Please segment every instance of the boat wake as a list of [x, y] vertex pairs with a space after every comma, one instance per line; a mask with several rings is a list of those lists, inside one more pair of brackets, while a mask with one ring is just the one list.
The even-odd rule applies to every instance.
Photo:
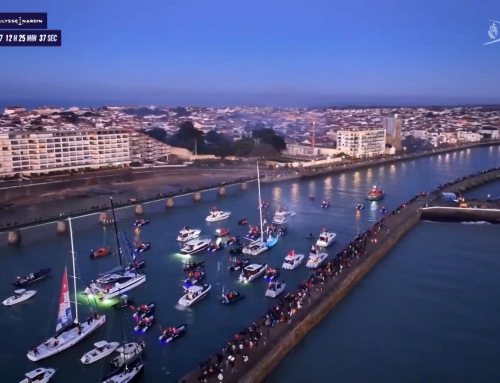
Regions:
[[465, 222], [460, 222], [461, 224], [474, 225], [482, 225], [486, 224], [488, 225], [492, 225], [493, 223], [485, 221], [476, 221], [478, 222], [470, 221], [463, 221]]
[[185, 312], [191, 312], [192, 310], [192, 309], [186, 306], [180, 305], [181, 304], [177, 304], [173, 307], [177, 310]]

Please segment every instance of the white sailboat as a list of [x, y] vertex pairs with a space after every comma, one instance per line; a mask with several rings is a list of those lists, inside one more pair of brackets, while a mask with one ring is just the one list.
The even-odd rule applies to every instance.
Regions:
[[73, 267], [73, 280], [75, 300], [75, 320], [72, 319], [72, 312], [68, 284], [67, 269], [65, 266], [63, 277], [56, 331], [55, 335], [38, 346], [32, 349], [28, 352], [27, 357], [32, 361], [38, 361], [54, 355], [65, 350], [79, 342], [93, 332], [105, 322], [105, 315], [96, 318], [89, 322], [87, 321], [80, 323], [78, 319], [78, 311], [76, 281], [75, 254], [74, 252], [73, 237], [71, 219], [68, 219], [69, 223], [71, 243], [71, 252]]

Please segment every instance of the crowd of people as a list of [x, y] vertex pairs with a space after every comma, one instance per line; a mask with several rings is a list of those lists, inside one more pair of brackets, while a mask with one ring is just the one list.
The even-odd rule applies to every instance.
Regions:
[[[337, 253], [334, 259], [317, 268], [306, 280], [302, 282], [294, 292], [289, 293], [276, 304], [269, 308], [264, 316], [249, 327], [244, 329], [218, 353], [200, 364], [196, 379], [200, 383], [223, 381], [224, 375], [247, 371], [250, 357], [257, 359], [263, 355], [262, 349], [269, 343], [271, 337], [276, 340], [282, 339], [287, 329], [282, 327], [292, 325], [292, 320], [300, 311], [302, 319], [311, 312], [313, 303], [321, 300], [321, 294], [336, 278], [339, 274], [348, 269], [357, 261], [370, 255], [372, 249], [366, 249], [371, 244], [375, 245], [391, 235], [389, 227], [392, 219], [404, 210], [413, 205], [421, 198], [427, 200], [437, 198], [442, 190], [470, 178], [500, 169], [499, 167], [469, 175], [438, 186], [429, 193], [424, 192], [414, 196], [405, 203], [386, 213], [374, 224], [364, 232], [360, 233], [343, 249]], [[183, 379], [183, 383], [192, 383]]]

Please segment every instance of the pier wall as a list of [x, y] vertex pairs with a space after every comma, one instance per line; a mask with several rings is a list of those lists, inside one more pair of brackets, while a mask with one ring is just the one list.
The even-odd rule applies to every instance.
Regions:
[[422, 219], [427, 220], [432, 220], [452, 222], [476, 222], [483, 221], [493, 223], [500, 223], [500, 208], [471, 208], [449, 207], [434, 206], [432, 207], [423, 208], [421, 214]]
[[[389, 251], [394, 245], [420, 221], [420, 213], [410, 213], [408, 217], [398, 229], [391, 232], [391, 236], [377, 246], [377, 249], [368, 256], [340, 285], [336, 290], [315, 303], [315, 306], [311, 312], [283, 338], [274, 344], [268, 344], [270, 346], [260, 358], [260, 362], [239, 380], [239, 382], [246, 383], [255, 383], [263, 381], [266, 377], [292, 348], [296, 346], [306, 334], [324, 318], [348, 293]], [[404, 210], [401, 214], [405, 214]]]

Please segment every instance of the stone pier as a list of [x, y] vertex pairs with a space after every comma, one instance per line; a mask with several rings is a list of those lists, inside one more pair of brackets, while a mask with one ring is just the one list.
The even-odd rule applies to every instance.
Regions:
[[220, 196], [224, 196], [226, 195], [226, 191], [224, 187], [220, 187], [218, 190], [218, 195]]
[[57, 224], [57, 233], [61, 234], [66, 233], [67, 229], [67, 226], [66, 221], [58, 221]]
[[169, 208], [174, 207], [174, 202], [173, 198], [167, 198], [166, 203], [166, 207]]
[[21, 233], [19, 230], [15, 230], [13, 231], [9, 231], [7, 237], [7, 241], [9, 245], [16, 245], [20, 244], [22, 239]]
[[194, 201], [201, 201], [201, 193], [197, 192], [195, 193], [194, 193], [193, 197]]
[[143, 205], [139, 204], [135, 206], [135, 213], [136, 215], [140, 215], [144, 214], [144, 212]]

